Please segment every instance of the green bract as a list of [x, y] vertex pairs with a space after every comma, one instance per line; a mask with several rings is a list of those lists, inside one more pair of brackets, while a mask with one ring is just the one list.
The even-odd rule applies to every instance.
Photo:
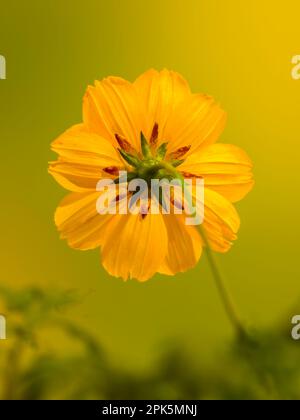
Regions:
[[[152, 179], [166, 179], [170, 180], [175, 179], [182, 179], [181, 174], [176, 169], [184, 160], [176, 160], [170, 161], [164, 160], [166, 155], [168, 143], [162, 143], [154, 155], [149, 143], [142, 132], [141, 135], [141, 142], [142, 158], [127, 152], [122, 149], [118, 149], [122, 157], [128, 164], [134, 168], [133, 171], [128, 173], [128, 181], [137, 178], [145, 180], [150, 185]], [[114, 182], [119, 183], [123, 181], [119, 178]]]

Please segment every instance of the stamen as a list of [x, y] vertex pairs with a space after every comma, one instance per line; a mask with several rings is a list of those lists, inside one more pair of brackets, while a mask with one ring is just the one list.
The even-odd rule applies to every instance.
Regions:
[[159, 132], [159, 128], [158, 123], [155, 123], [154, 125], [150, 139], [150, 145], [154, 146], [157, 142]]
[[172, 159], [177, 160], [181, 158], [190, 150], [191, 146], [190, 144], [189, 146], [185, 146], [178, 149], [174, 152], [170, 153], [169, 158]]

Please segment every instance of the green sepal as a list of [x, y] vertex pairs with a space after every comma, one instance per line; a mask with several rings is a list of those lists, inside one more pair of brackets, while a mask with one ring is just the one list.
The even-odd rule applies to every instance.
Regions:
[[119, 152], [125, 161], [131, 165], [131, 166], [136, 167], [140, 164], [140, 160], [136, 157], [128, 153], [121, 149], [118, 149]]
[[164, 143], [160, 145], [157, 151], [156, 157], [161, 160], [162, 158], [163, 160], [165, 156], [167, 151], [167, 147], [168, 143]]
[[171, 163], [173, 167], [177, 167], [181, 165], [184, 161], [185, 160], [175, 160], [171, 161]]
[[141, 142], [141, 148], [143, 155], [144, 158], [148, 158], [153, 156], [152, 155], [149, 143], [148, 142], [143, 133], [142, 131], [140, 136]]

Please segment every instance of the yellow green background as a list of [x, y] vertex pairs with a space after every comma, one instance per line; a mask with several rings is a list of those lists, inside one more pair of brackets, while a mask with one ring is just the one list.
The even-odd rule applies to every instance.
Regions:
[[[65, 193], [47, 173], [47, 162], [54, 158], [49, 146], [51, 141], [71, 125], [81, 121], [81, 103], [86, 86], [108, 75], [117, 75], [132, 80], [149, 68], [177, 70], [188, 80], [194, 92], [204, 92], [213, 95], [228, 113], [229, 121], [221, 141], [238, 145], [247, 151], [253, 160], [256, 185], [251, 193], [238, 207], [242, 222], [239, 239], [227, 255], [217, 257], [243, 317], [249, 324], [259, 327], [278, 321], [287, 327], [290, 322], [290, 309], [300, 295], [299, 241], [300, 231], [299, 217], [300, 209], [299, 182], [300, 82], [291, 78], [292, 56], [300, 53], [300, 3], [296, 0], [281, 2], [254, 0], [243, 2], [236, 0], [91, 0], [79, 1], [63, 0], [39, 1], [2, 1], [0, 7], [0, 53], [7, 59], [7, 80], [0, 80], [1, 196], [1, 228], [0, 283], [19, 288], [29, 285], [38, 285], [47, 290], [51, 288], [77, 289], [82, 297], [80, 303], [72, 308], [71, 317], [94, 334], [103, 345], [114, 362], [129, 369], [142, 369], [152, 363], [163, 343], [175, 337], [198, 359], [214, 361], [215, 354], [233, 334], [223, 310], [205, 256], [193, 271], [170, 278], [158, 275], [144, 285], [130, 280], [128, 284], [107, 275], [101, 266], [98, 251], [84, 253], [70, 249], [59, 237], [53, 222], [55, 208]], [[50, 349], [59, 338], [54, 335], [45, 339]]]

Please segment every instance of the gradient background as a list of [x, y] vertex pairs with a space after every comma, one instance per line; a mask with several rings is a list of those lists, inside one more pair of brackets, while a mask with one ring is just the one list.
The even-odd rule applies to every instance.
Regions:
[[[300, 233], [299, 215], [300, 209], [299, 182], [300, 82], [291, 79], [292, 57], [300, 52], [299, 0], [288, 0], [281, 4], [268, 0], [252, 0], [245, 3], [234, 0], [129, 0], [41, 1], [28, 0], [0, 2], [0, 53], [7, 59], [7, 80], [0, 80], [1, 196], [1, 230], [0, 283], [13, 287], [38, 285], [46, 289], [56, 287], [77, 289], [83, 297], [71, 314], [78, 324], [83, 325], [99, 339], [114, 362], [128, 369], [143, 370], [153, 362], [162, 343], [175, 337], [190, 350], [194, 358], [213, 362], [214, 353], [230, 338], [232, 330], [225, 316], [205, 258], [192, 271], [170, 278], [159, 275], [143, 285], [133, 281], [126, 283], [108, 276], [100, 264], [98, 251], [84, 253], [70, 249], [59, 237], [53, 222], [55, 208], [65, 193], [47, 173], [47, 162], [55, 157], [50, 150], [50, 142], [71, 125], [81, 121], [81, 102], [86, 86], [108, 75], [117, 75], [132, 80], [149, 68], [177, 70], [188, 80], [194, 92], [204, 92], [213, 95], [229, 114], [229, 123], [220, 141], [238, 145], [247, 151], [254, 161], [256, 185], [251, 193], [238, 207], [242, 222], [239, 238], [230, 253], [217, 257], [243, 317], [249, 324], [258, 327], [268, 325], [278, 320], [284, 325], [290, 324], [289, 311], [300, 295], [299, 237]], [[55, 346], [56, 336], [45, 338], [48, 347]]]

